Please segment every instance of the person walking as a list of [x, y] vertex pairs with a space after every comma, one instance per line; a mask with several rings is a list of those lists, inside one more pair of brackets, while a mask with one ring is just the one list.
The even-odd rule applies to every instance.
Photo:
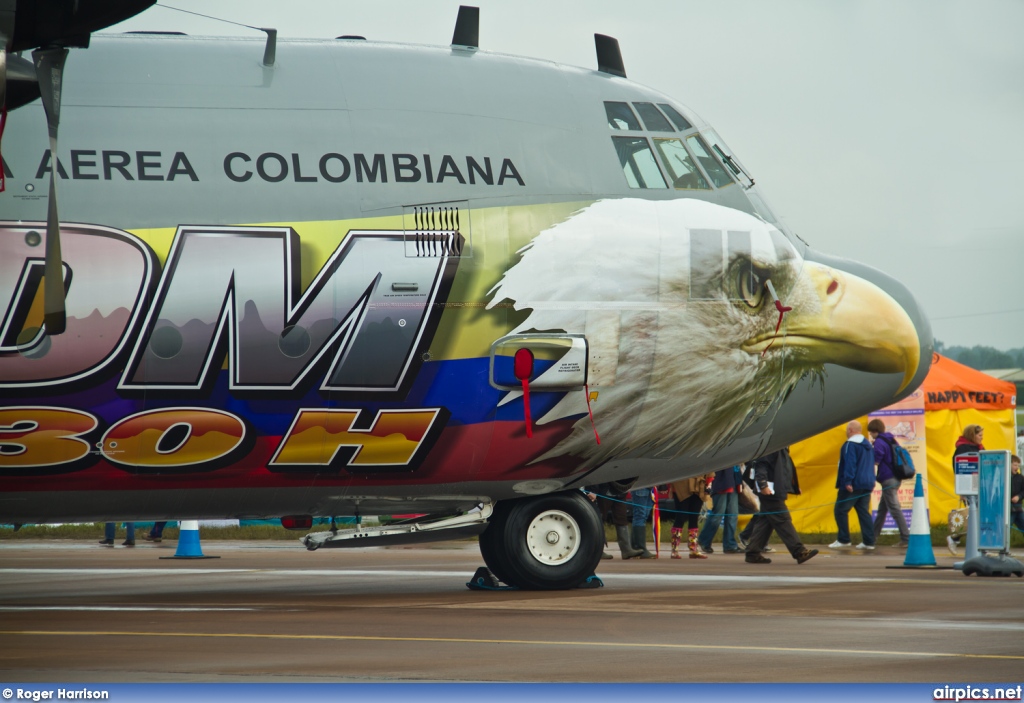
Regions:
[[851, 542], [849, 528], [849, 512], [852, 507], [856, 511], [861, 531], [862, 540], [857, 549], [870, 550], [875, 549], [875, 538], [870, 513], [870, 498], [876, 479], [874, 468], [874, 446], [862, 435], [862, 427], [859, 421], [851, 421], [846, 428], [847, 441], [841, 447], [836, 483], [837, 497], [834, 509], [834, 515], [838, 530], [837, 540], [828, 546], [833, 549], [851, 548]]
[[[737, 536], [737, 544], [741, 551], [746, 552], [752, 537], [753, 532], [757, 525], [763, 518], [759, 510], [751, 516], [747, 524], [744, 528]], [[766, 544], [761, 551], [763, 553], [771, 553], [775, 551], [770, 545]]]
[[[747, 524], [737, 536], [737, 543], [742, 552], [746, 552], [754, 530], [757, 524], [762, 518], [760, 514], [760, 506], [751, 516]], [[748, 462], [743, 471], [741, 480], [756, 493], [756, 484], [753, 477], [753, 462]], [[773, 548], [767, 544], [761, 550], [762, 553], [770, 553], [775, 552]]]
[[162, 542], [162, 533], [168, 521], [159, 521], [155, 522], [149, 533], [145, 536], [145, 540], [148, 541], [158, 543]]
[[818, 550], [808, 548], [801, 542], [786, 504], [787, 496], [800, 494], [797, 472], [787, 447], [754, 460], [752, 464], [755, 485], [760, 496], [761, 510], [758, 514], [748, 545], [745, 558], [746, 563], [759, 564], [772, 563], [762, 552], [773, 530], [777, 533], [797, 563], [802, 564], [818, 554]]
[[708, 476], [699, 476], [672, 483], [670, 487], [675, 500], [675, 514], [672, 530], [671, 559], [680, 559], [679, 545], [681, 544], [684, 522], [688, 529], [688, 537], [689, 559], [706, 559], [707, 555], [702, 551], [697, 542], [698, 532], [698, 520], [707, 495], [707, 488]]
[[882, 493], [873, 525], [873, 529], [876, 540], [882, 529], [887, 514], [892, 515], [900, 534], [900, 547], [905, 548], [909, 545], [909, 531], [904, 513], [898, 495], [902, 481], [896, 477], [893, 471], [894, 455], [893, 446], [897, 441], [891, 433], [887, 432], [884, 422], [878, 418], [869, 421], [868, 430], [873, 445], [874, 459], [877, 468], [876, 479], [882, 488]]
[[712, 507], [705, 517], [704, 525], [698, 536], [698, 544], [701, 550], [709, 554], [713, 553], [712, 541], [718, 531], [719, 525], [723, 525], [723, 535], [722, 544], [724, 553], [736, 553], [740, 552], [736, 539], [736, 533], [739, 510], [738, 490], [742, 469], [739, 465], [716, 471], [711, 485]]
[[[102, 545], [113, 547], [116, 534], [116, 529], [117, 523], [113, 522], [105, 522], [104, 538], [98, 542]], [[135, 547], [135, 527], [134, 522], [125, 522], [126, 533], [126, 539], [121, 545], [128, 547]]]

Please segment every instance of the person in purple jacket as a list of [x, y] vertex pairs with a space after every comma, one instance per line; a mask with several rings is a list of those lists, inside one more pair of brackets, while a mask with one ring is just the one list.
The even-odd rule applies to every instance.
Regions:
[[898, 528], [900, 536], [900, 547], [907, 547], [909, 540], [909, 531], [904, 513], [900, 504], [898, 493], [902, 481], [893, 474], [893, 450], [891, 444], [897, 441], [891, 433], [887, 432], [884, 422], [878, 418], [870, 420], [867, 428], [874, 447], [874, 459], [877, 470], [876, 481], [881, 484], [882, 492], [873, 526], [875, 535], [879, 535], [887, 514], [891, 514]]

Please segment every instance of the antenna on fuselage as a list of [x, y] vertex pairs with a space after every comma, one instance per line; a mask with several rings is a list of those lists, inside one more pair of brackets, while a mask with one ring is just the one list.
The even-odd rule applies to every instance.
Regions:
[[262, 65], [266, 67], [272, 67], [276, 60], [276, 46], [277, 30], [273, 28], [256, 28], [267, 34], [267, 37]]
[[626, 74], [618, 42], [614, 37], [595, 33], [594, 38], [598, 64], [598, 71], [625, 78]]
[[479, 47], [479, 8], [472, 6], [460, 6], [451, 44], [455, 46], [475, 49]]

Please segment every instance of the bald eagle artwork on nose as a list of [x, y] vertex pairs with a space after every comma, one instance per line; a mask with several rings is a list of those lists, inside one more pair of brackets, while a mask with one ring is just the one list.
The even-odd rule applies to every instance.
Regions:
[[[580, 457], [586, 467], [633, 450], [666, 457], [712, 452], [726, 444], [757, 419], [757, 408], [783, 400], [801, 379], [810, 375], [827, 384], [825, 363], [877, 374], [899, 374], [896, 394], [910, 382], [918, 368], [920, 351], [917, 331], [906, 311], [880, 287], [851, 273], [804, 260], [789, 240], [775, 227], [747, 213], [695, 199], [657, 201], [624, 199], [598, 201], [540, 234], [519, 252], [520, 258], [491, 291], [490, 307], [509, 299], [516, 310], [530, 312], [512, 333], [545, 332], [585, 333], [592, 352], [602, 345], [618, 357], [614, 373], [592, 381], [590, 389], [600, 395], [594, 411], [602, 442], [595, 444], [582, 394], [567, 394], [538, 424], [583, 414], [569, 435], [537, 460], [566, 455]], [[790, 309], [781, 319], [769, 289]]]

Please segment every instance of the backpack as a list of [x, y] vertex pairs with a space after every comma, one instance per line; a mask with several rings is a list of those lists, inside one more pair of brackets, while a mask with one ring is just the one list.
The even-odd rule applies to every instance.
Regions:
[[882, 437], [890, 447], [892, 454], [892, 470], [894, 477], [901, 481], [913, 478], [916, 473], [915, 467], [912, 458], [907, 449], [901, 446], [897, 441]]

